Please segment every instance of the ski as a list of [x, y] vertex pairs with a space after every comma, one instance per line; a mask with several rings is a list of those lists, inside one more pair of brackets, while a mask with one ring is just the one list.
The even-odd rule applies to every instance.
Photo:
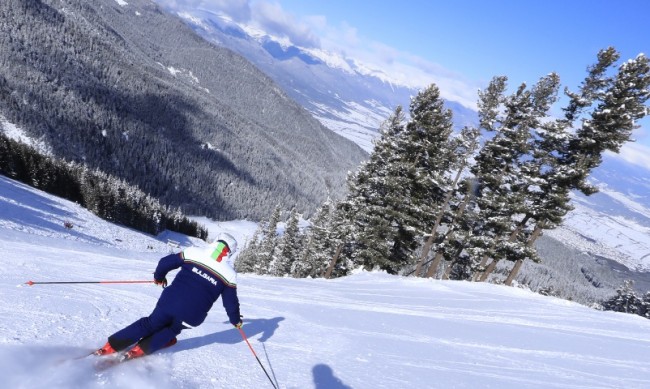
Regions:
[[127, 353], [123, 353], [116, 356], [110, 356], [106, 358], [103, 358], [94, 364], [94, 368], [97, 373], [100, 373], [113, 367], [130, 360], [137, 359], [135, 358], [126, 358]]
[[94, 354], [94, 350], [92, 350], [88, 352], [81, 355], [74, 356], [61, 358], [55, 361], [54, 364], [56, 365], [60, 365], [70, 361], [74, 361], [81, 360], [93, 355]]

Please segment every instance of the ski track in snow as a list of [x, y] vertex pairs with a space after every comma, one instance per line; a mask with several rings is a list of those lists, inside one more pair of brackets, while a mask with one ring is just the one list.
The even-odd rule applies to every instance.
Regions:
[[[537, 295], [525, 290], [486, 284], [405, 278], [378, 273], [361, 273], [336, 280], [276, 278], [244, 274], [239, 276], [239, 291], [246, 334], [264, 366], [280, 388], [625, 388], [650, 388], [650, 321], [633, 315], [597, 311], [568, 301]], [[151, 284], [111, 285], [23, 285], [27, 281], [150, 279], [159, 258], [169, 252], [166, 238], [197, 244], [202, 242], [167, 233], [157, 238], [102, 221], [79, 207], [0, 176], [0, 375], [6, 388], [272, 388], [266, 376], [237, 331], [229, 323], [218, 301], [202, 326], [182, 332], [176, 345], [140, 360], [130, 361], [98, 373], [95, 368], [99, 357], [77, 358], [102, 345], [110, 334], [153, 310], [161, 289]], [[214, 224], [242, 237], [252, 234], [251, 224], [239, 222]], [[64, 220], [73, 220], [73, 230], [63, 228]]]

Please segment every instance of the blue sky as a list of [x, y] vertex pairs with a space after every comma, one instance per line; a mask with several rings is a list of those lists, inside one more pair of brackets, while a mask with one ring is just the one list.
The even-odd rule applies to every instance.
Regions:
[[[468, 105], [475, 104], [477, 90], [485, 86], [494, 75], [507, 75], [512, 89], [524, 81], [529, 85], [550, 72], [559, 73], [563, 85], [575, 90], [586, 74], [586, 67], [594, 62], [598, 51], [609, 46], [617, 47], [623, 60], [636, 57], [639, 53], [650, 54], [650, 0], [459, 0], [447, 1], [425, 0], [386, 1], [336, 0], [156, 0], [167, 5], [181, 4], [224, 12], [237, 21], [258, 27], [306, 48], [318, 48], [347, 56], [384, 71], [407, 84], [422, 86], [435, 82], [446, 97]], [[638, 143], [625, 145], [622, 156], [636, 164], [650, 166], [650, 119], [645, 119], [634, 135]]]

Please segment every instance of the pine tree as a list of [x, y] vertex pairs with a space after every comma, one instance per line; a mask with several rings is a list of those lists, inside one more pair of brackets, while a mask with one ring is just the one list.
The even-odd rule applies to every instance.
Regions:
[[[543, 229], [554, 228], [561, 224], [564, 217], [572, 208], [570, 201], [570, 191], [577, 188], [587, 195], [594, 193], [597, 189], [586, 182], [591, 171], [601, 163], [603, 153], [607, 150], [617, 153], [623, 144], [629, 140], [633, 129], [637, 127], [635, 121], [649, 114], [645, 103], [650, 96], [648, 89], [650, 82], [650, 67], [647, 58], [642, 54], [620, 66], [616, 76], [609, 76], [608, 71], [619, 58], [618, 52], [612, 48], [599, 51], [597, 63], [590, 67], [588, 75], [582, 84], [579, 93], [566, 92], [570, 99], [568, 106], [564, 108], [566, 118], [559, 120], [549, 120], [541, 124], [533, 150], [535, 150], [533, 161], [527, 164], [528, 170], [538, 177], [536, 186], [538, 190], [531, 193], [530, 209], [526, 215], [537, 222], [527, 246], [531, 247]], [[510, 284], [522, 264], [521, 257], [506, 280], [506, 284]], [[574, 128], [576, 120], [580, 120], [579, 126]], [[555, 88], [559, 82], [554, 82], [551, 87]]]
[[247, 243], [239, 254], [235, 263], [235, 267], [237, 272], [244, 273], [254, 273], [256, 270], [256, 265], [259, 260], [258, 255], [260, 243], [260, 236], [262, 232], [262, 225], [260, 224], [254, 233], [253, 237]]
[[[490, 257], [492, 261], [480, 278], [485, 280], [501, 258], [517, 262], [511, 276], [515, 275], [524, 258], [537, 259], [530, 237], [540, 232], [546, 222], [556, 218], [551, 213], [558, 212], [563, 216], [568, 209], [561, 199], [553, 196], [559, 181], [549, 179], [554, 177], [557, 155], [555, 150], [550, 150], [549, 146], [557, 144], [553, 141], [560, 133], [551, 130], [563, 128], [544, 125], [548, 120], [550, 108], [557, 100], [557, 92], [559, 88], [559, 77], [553, 73], [543, 78], [529, 90], [524, 83], [510, 97], [504, 97], [506, 77], [495, 78], [488, 92], [481, 95], [483, 108], [482, 123], [488, 131], [496, 131], [496, 135], [483, 148], [473, 169], [481, 184], [478, 200], [480, 222], [475, 225], [474, 237], [470, 239], [469, 251], [482, 268]], [[504, 110], [500, 115], [497, 110], [502, 103]], [[511, 282], [513, 277], [508, 277], [507, 283]], [[543, 213], [546, 220], [540, 220]]]
[[[589, 68], [589, 74], [581, 86], [579, 93], [565, 92], [570, 98], [570, 104], [565, 109], [567, 125], [575, 129], [576, 136], [569, 142], [569, 152], [566, 157], [565, 165], [574, 167], [574, 176], [575, 186], [587, 195], [594, 193], [597, 189], [587, 183], [586, 180], [591, 171], [602, 163], [602, 154], [608, 150], [617, 153], [625, 142], [629, 141], [633, 129], [637, 128], [636, 121], [648, 115], [648, 109], [645, 104], [650, 96], [650, 67], [648, 58], [641, 53], [634, 59], [629, 60], [620, 66], [615, 76], [609, 76], [607, 72], [621, 56], [615, 49], [611, 48], [599, 51], [597, 63]], [[575, 126], [575, 121], [579, 121], [579, 125]]]
[[645, 317], [644, 300], [639, 298], [633, 288], [633, 281], [629, 280], [625, 280], [622, 286], [617, 289], [617, 295], [602, 303], [603, 309], [612, 311], [637, 314], [640, 310]]
[[[386, 267], [390, 256], [391, 224], [396, 213], [390, 211], [388, 207], [398, 204], [401, 192], [400, 181], [403, 188], [408, 185], [407, 177], [390, 177], [389, 167], [399, 159], [397, 149], [402, 147], [400, 135], [404, 129], [404, 117], [402, 108], [398, 106], [393, 114], [383, 125], [380, 138], [375, 141], [374, 149], [369, 160], [365, 163], [353, 174], [348, 177], [348, 196], [338, 203], [333, 216], [330, 239], [335, 243], [336, 248], [333, 261], [346, 263], [338, 265], [341, 270], [357, 266], [363, 266], [370, 269], [376, 266]], [[336, 258], [336, 253], [340, 254], [341, 258]], [[330, 263], [329, 268], [333, 268], [334, 264]]]
[[269, 274], [271, 264], [273, 260], [278, 242], [277, 229], [278, 223], [280, 222], [281, 210], [281, 206], [277, 205], [265, 226], [263, 232], [263, 236], [257, 255], [257, 262], [255, 265], [254, 270], [256, 274]]
[[347, 235], [349, 244], [340, 246], [343, 259], [368, 269], [377, 267], [395, 274], [408, 264], [416, 262], [413, 254], [421, 243], [421, 239], [433, 226], [435, 215], [446, 206], [444, 199], [449, 191], [453, 189], [450, 168], [455, 160], [454, 143], [451, 139], [452, 130], [451, 111], [445, 108], [437, 86], [431, 85], [413, 99], [410, 106], [411, 120], [405, 125], [401, 107], [387, 120], [368, 162], [348, 179], [349, 195], [338, 204], [334, 219], [345, 225], [345, 220], [349, 220], [347, 234], [334, 233], [339, 236]]
[[452, 137], [453, 127], [451, 111], [444, 108], [444, 102], [437, 87], [433, 85], [421, 92], [411, 103], [410, 110], [412, 118], [408, 124], [405, 133], [409, 140], [407, 147], [403, 154], [407, 163], [416, 166], [415, 178], [411, 197], [416, 199], [411, 206], [406, 209], [410, 226], [415, 229], [413, 235], [418, 236], [418, 240], [410, 241], [408, 254], [411, 255], [415, 247], [421, 244], [421, 237], [437, 228], [435, 224], [439, 225], [446, 212], [457, 181], [460, 177], [459, 173], [462, 169], [459, 164], [458, 140]]
[[[507, 77], [494, 77], [486, 92], [479, 94], [480, 121], [484, 129], [495, 134], [483, 147], [476, 158], [476, 163], [472, 168], [472, 172], [479, 181], [477, 201], [478, 217], [471, 225], [474, 234], [469, 238], [467, 251], [475, 265], [482, 269], [491, 257], [494, 264], [501, 259], [505, 243], [504, 237], [511, 233], [513, 226], [513, 215], [519, 214], [524, 200], [520, 191], [521, 181], [521, 158], [528, 154], [529, 124], [529, 116], [531, 105], [531, 93], [527, 89], [525, 84], [520, 85], [516, 92], [508, 97], [504, 96]], [[504, 112], [500, 113], [500, 106], [504, 106]]]
[[307, 228], [304, 239], [303, 251], [300, 255], [300, 259], [293, 264], [291, 271], [292, 276], [300, 278], [311, 276], [316, 277], [322, 276], [324, 270], [334, 254], [334, 248], [332, 242], [329, 238], [329, 231], [332, 208], [332, 202], [329, 196], [310, 221], [310, 226]]
[[[464, 127], [458, 137], [454, 139], [455, 142], [454, 147], [457, 158], [451, 169], [456, 169], [456, 176], [453, 181], [451, 189], [447, 193], [443, 201], [443, 205], [439, 210], [429, 237], [423, 247], [418, 264], [415, 271], [416, 276], [419, 276], [423, 266], [426, 266], [425, 260], [428, 256], [430, 250], [433, 246], [434, 242], [439, 241], [436, 245], [435, 255], [426, 273], [426, 277], [432, 277], [437, 270], [444, 255], [448, 239], [452, 237], [456, 230], [455, 225], [459, 219], [460, 215], [464, 213], [468, 203], [471, 198], [464, 186], [458, 186], [463, 174], [467, 174], [466, 169], [479, 146], [479, 139], [480, 131], [476, 128]], [[446, 219], [445, 234], [437, 234], [443, 220]]]
[[300, 251], [301, 238], [299, 232], [299, 215], [294, 207], [291, 211], [284, 233], [280, 240], [276, 251], [278, 255], [275, 255], [270, 267], [269, 272], [271, 275], [278, 276], [285, 276], [291, 274], [291, 270], [294, 263], [298, 260], [298, 256]]

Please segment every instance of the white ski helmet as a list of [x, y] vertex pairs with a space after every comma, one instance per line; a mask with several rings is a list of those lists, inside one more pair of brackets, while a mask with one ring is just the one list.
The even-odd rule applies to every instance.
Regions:
[[237, 242], [235, 238], [231, 235], [227, 233], [220, 233], [214, 241], [215, 243], [220, 241], [225, 243], [228, 247], [229, 251], [231, 254], [236, 252], [237, 248]]

